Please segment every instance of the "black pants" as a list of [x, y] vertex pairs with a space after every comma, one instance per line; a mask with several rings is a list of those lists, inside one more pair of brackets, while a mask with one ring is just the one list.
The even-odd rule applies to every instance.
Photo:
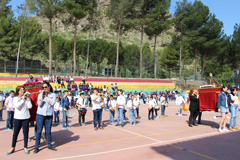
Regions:
[[198, 117], [198, 123], [201, 123], [202, 112], [199, 112]]
[[190, 111], [189, 121], [189, 125], [192, 124], [196, 124], [196, 119], [199, 113], [199, 110], [194, 110], [196, 111]]
[[78, 110], [79, 114], [78, 120], [79, 122], [79, 124], [84, 123], [85, 123], [85, 114], [81, 114], [80, 111], [81, 110]]
[[29, 125], [29, 119], [20, 120], [18, 119], [14, 119], [14, 131], [12, 141], [12, 148], [15, 148], [17, 140], [18, 135], [21, 129], [22, 128], [23, 128], [24, 142], [24, 148], [27, 148], [28, 142]]
[[139, 119], [139, 108], [136, 108], [137, 119], [138, 117]]
[[[150, 120], [150, 119], [154, 120], [154, 111], [153, 107], [150, 111], [149, 109], [148, 119]], [[150, 115], [152, 114], [152, 119]]]
[[158, 116], [158, 114], [157, 111], [159, 111], [155, 109], [155, 115]]

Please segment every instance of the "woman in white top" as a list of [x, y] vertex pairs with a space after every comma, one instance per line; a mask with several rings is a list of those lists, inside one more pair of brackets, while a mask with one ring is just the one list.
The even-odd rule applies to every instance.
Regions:
[[185, 103], [185, 101], [181, 95], [180, 91], [179, 93], [178, 91], [178, 97], [176, 99], [176, 104], [178, 107], [178, 116], [182, 116], [182, 109], [180, 107], [181, 103]]
[[29, 154], [29, 152], [27, 148], [28, 141], [29, 125], [30, 114], [29, 109], [33, 108], [32, 107], [31, 101], [27, 94], [25, 94], [25, 88], [22, 86], [18, 86], [16, 89], [16, 97], [14, 97], [13, 101], [14, 109], [15, 107], [14, 120], [14, 131], [12, 141], [12, 146], [11, 150], [6, 154], [8, 155], [12, 154], [15, 150], [15, 149], [17, 138], [21, 128], [23, 128], [24, 142], [24, 150], [25, 154]]
[[[231, 95], [231, 99], [232, 101], [230, 109], [231, 110], [231, 114], [230, 125], [229, 130], [233, 131], [231, 130], [235, 129], [238, 130], [240, 129], [236, 126], [237, 124], [236, 125], [237, 121], [237, 117], [239, 108], [239, 102], [237, 94], [238, 93], [236, 89], [234, 89], [233, 91], [232, 89]], [[233, 125], [234, 123], [234, 127]]]
[[[153, 95], [151, 95], [150, 98], [149, 103], [149, 107], [153, 107], [149, 110], [148, 119], [151, 120], [151, 119], [154, 120], [154, 108], [156, 104], [156, 100], [154, 98], [153, 100]], [[152, 113], [152, 117], [150, 116]]]

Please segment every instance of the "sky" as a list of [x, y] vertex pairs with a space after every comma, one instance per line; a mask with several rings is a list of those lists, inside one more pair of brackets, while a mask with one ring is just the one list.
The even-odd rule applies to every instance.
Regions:
[[[240, 14], [240, 10], [239, 8], [240, 4], [240, 0], [201, 0], [203, 3], [204, 4], [208, 6], [210, 10], [210, 12], [216, 15], [216, 17], [224, 23], [224, 32], [228, 35], [232, 35], [234, 30], [234, 26], [236, 23], [240, 23], [240, 17], [239, 19]], [[15, 15], [18, 15], [17, 8], [17, 6], [24, 2], [26, 0], [13, 0], [10, 2], [10, 6], [11, 4]], [[177, 1], [181, 1], [182, 0], [171, 0], [171, 6], [170, 11], [173, 15], [174, 14], [176, 3]], [[193, 0], [188, 0], [193, 2], [195, 1]]]

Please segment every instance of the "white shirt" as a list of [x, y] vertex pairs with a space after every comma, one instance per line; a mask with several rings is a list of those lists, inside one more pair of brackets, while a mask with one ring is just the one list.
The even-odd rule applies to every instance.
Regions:
[[[86, 102], [85, 104], [86, 100], [80, 97], [80, 99], [79, 97], [76, 103], [80, 105], [81, 108], [85, 108], [85, 106]], [[80, 108], [77, 109], [80, 110]]]
[[31, 100], [27, 101], [28, 100], [21, 100], [19, 101], [17, 100], [21, 98], [19, 97], [14, 97], [13, 101], [14, 107], [15, 108], [14, 119], [28, 119], [30, 118], [30, 114], [29, 109], [33, 108], [32, 107]]
[[70, 81], [74, 81], [74, 79], [72, 78], [70, 78]]
[[176, 105], [180, 105], [181, 103], [185, 103], [185, 101], [182, 96], [180, 96], [176, 98]]
[[122, 95], [117, 97], [117, 102], [119, 106], [119, 108], [126, 108], [124, 106], [126, 103], [125, 97]]
[[233, 104], [234, 106], [238, 106], [239, 105], [239, 101], [237, 96], [233, 96], [231, 93], [231, 100], [234, 101]]
[[139, 106], [140, 102], [139, 98], [134, 98], [133, 102], [134, 108], [135, 109]]
[[109, 105], [112, 105], [108, 107], [112, 107], [114, 110], [116, 107], [116, 101], [114, 99], [109, 101]]
[[131, 107], [133, 107], [133, 101], [132, 100], [128, 100], [127, 103], [127, 105], [126, 106], [130, 109], [135, 109]]
[[[8, 105], [7, 110], [8, 111], [14, 111], [13, 100], [14, 97], [12, 97], [10, 96], [6, 98], [5, 104], [7, 104]], [[11, 109], [8, 108], [9, 106], [10, 108]]]
[[54, 105], [54, 111], [56, 111], [60, 110], [61, 107], [60, 102], [56, 102]]
[[156, 103], [156, 101], [157, 100], [153, 99], [149, 101], [149, 108], [150, 106], [155, 107]]
[[93, 108], [92, 106], [92, 110], [101, 109], [100, 102], [101, 101], [101, 97], [99, 97], [95, 100], [92, 99], [96, 99], [94, 98], [98, 96], [99, 95], [92, 94], [91, 96], [92, 104]]

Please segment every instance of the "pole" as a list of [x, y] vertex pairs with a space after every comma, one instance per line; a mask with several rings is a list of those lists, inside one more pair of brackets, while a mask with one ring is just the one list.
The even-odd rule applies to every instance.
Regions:
[[18, 50], [17, 57], [16, 70], [15, 77], [17, 77], [19, 64], [20, 51], [21, 43], [22, 34], [24, 21], [25, 16], [26, 12], [26, 5], [25, 3], [23, 10], [23, 17], [21, 27], [20, 36]]

